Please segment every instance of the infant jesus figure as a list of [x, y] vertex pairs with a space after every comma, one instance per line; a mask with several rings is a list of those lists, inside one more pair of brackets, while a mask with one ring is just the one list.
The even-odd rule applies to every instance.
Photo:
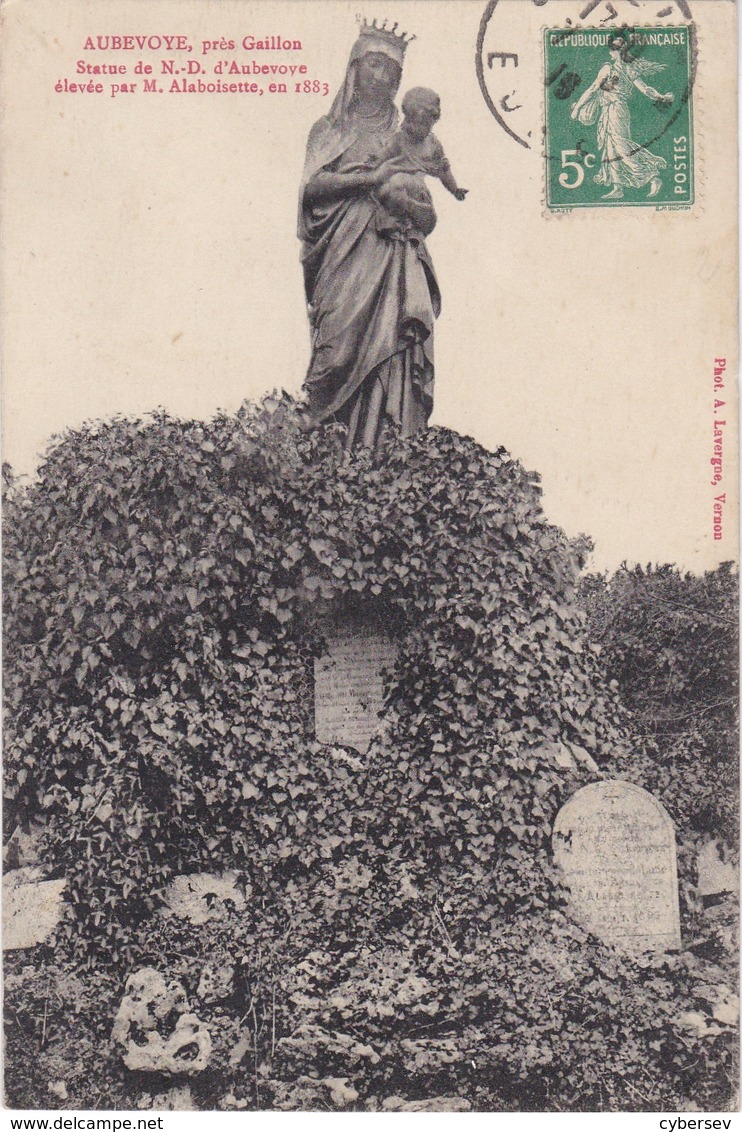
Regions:
[[430, 89], [416, 86], [405, 94], [402, 104], [404, 119], [399, 129], [390, 139], [376, 158], [377, 168], [390, 161], [398, 171], [376, 190], [376, 197], [385, 210], [397, 217], [406, 215], [405, 203], [409, 201], [431, 200], [419, 174], [426, 174], [438, 178], [447, 190], [459, 201], [465, 200], [468, 190], [459, 188], [442, 145], [431, 131], [441, 114], [439, 94]]

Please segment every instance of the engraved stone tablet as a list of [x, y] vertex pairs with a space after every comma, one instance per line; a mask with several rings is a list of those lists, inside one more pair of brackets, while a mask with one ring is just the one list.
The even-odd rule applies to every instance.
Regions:
[[324, 743], [334, 742], [351, 746], [363, 753], [367, 751], [373, 733], [379, 725], [379, 713], [383, 706], [383, 694], [382, 669], [392, 665], [396, 657], [396, 648], [389, 638], [379, 635], [365, 635], [348, 633], [328, 639], [328, 653], [315, 661], [315, 731], [317, 741]]
[[556, 818], [553, 834], [554, 857], [570, 893], [570, 902], [575, 918], [596, 935], [624, 951], [660, 950], [680, 947], [680, 933], [675, 838], [672, 822], [662, 805], [648, 792], [630, 783], [613, 781], [591, 784], [581, 789], [563, 806]]

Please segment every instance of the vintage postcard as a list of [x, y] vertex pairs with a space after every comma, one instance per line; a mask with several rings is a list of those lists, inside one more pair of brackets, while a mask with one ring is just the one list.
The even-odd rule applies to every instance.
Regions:
[[4, 512], [4, 1104], [34, 1113], [127, 1111], [133, 1128], [166, 1127], [192, 1113], [530, 1114], [691, 1113], [725, 1128], [738, 1104], [737, 599], [738, 576], [736, 4], [722, 0], [4, 0], [2, 19], [2, 416]]

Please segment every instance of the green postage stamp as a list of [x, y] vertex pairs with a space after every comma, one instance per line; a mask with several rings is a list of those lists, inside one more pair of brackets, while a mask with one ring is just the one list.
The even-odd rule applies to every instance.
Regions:
[[579, 207], [618, 206], [689, 207], [694, 201], [694, 156], [692, 108], [693, 66], [692, 29], [687, 26], [602, 29], [588, 28], [553, 28], [544, 30], [546, 205], [552, 212]]

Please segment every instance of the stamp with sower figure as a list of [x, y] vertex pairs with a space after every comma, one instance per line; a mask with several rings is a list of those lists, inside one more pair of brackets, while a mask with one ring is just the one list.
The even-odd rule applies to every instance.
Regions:
[[544, 30], [546, 206], [555, 212], [578, 207], [619, 206], [688, 207], [694, 203], [694, 163], [692, 97], [692, 30], [688, 26], [603, 29], [569, 27]]

